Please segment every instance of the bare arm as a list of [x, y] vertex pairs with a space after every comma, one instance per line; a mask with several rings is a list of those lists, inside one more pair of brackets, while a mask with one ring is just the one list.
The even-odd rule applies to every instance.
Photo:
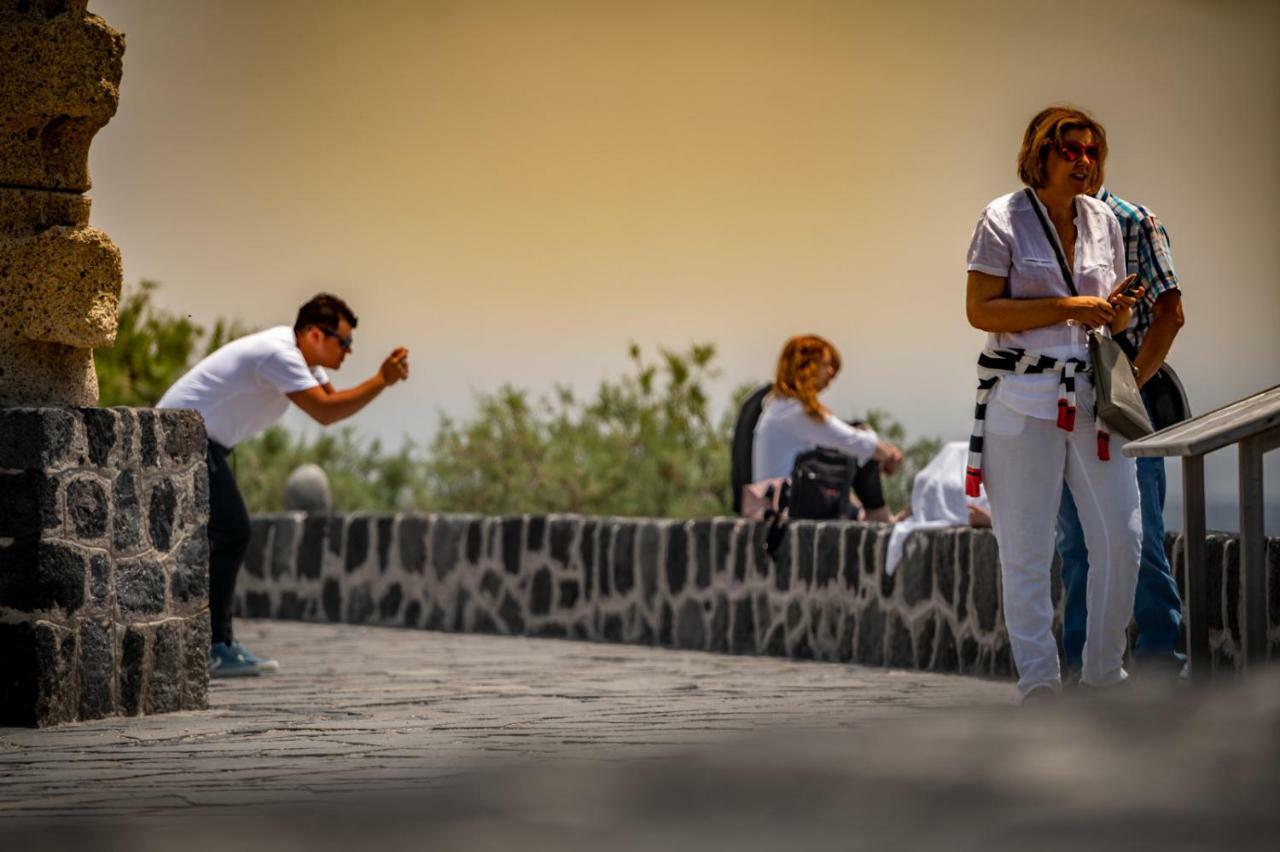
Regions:
[[1170, 290], [1160, 295], [1155, 302], [1151, 326], [1133, 363], [1137, 371], [1137, 382], [1140, 387], [1146, 383], [1163, 364], [1175, 337], [1185, 322], [1180, 291]]
[[1088, 327], [1111, 323], [1117, 313], [1108, 300], [1097, 297], [1055, 297], [1032, 299], [1015, 299], [1006, 297], [1007, 279], [971, 269], [967, 280], [966, 315], [971, 325], [981, 330], [994, 333], [1022, 331], [1054, 325], [1073, 319]]
[[380, 394], [383, 390], [408, 376], [408, 351], [399, 347], [383, 362], [378, 373], [364, 382], [350, 389], [340, 391], [327, 384], [288, 394], [290, 400], [320, 424], [329, 425], [354, 415]]

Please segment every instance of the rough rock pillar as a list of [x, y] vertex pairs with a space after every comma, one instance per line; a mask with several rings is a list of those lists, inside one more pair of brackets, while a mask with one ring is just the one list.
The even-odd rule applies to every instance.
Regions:
[[116, 112], [122, 73], [123, 37], [85, 9], [87, 0], [0, 0], [0, 405], [95, 405], [99, 396], [91, 349], [114, 343], [122, 270], [119, 252], [104, 233], [88, 226], [89, 201], [83, 194], [89, 189], [88, 156], [91, 140]]
[[46, 725], [119, 713], [133, 714], [204, 708], [207, 702], [209, 641], [206, 436], [197, 412], [89, 408], [99, 399], [91, 349], [114, 343], [122, 272], [119, 252], [106, 235], [88, 225], [88, 149], [93, 136], [116, 113], [122, 72], [123, 36], [86, 10], [86, 0], [0, 0], [0, 725]]

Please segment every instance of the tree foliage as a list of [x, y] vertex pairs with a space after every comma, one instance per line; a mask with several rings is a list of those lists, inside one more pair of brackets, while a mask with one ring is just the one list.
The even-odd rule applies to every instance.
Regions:
[[[388, 452], [378, 440], [363, 441], [352, 427], [338, 429], [308, 438], [276, 426], [236, 447], [231, 462], [250, 512], [279, 511], [284, 482], [303, 463], [319, 464], [329, 478], [336, 510], [388, 511], [409, 508], [494, 514], [569, 512], [598, 515], [696, 517], [731, 514], [730, 447], [738, 407], [755, 385], [741, 385], [718, 421], [713, 418], [706, 385], [717, 375], [714, 344], [702, 343], [677, 351], [659, 348], [656, 359], [647, 359], [637, 344], [630, 345], [628, 370], [618, 378], [603, 380], [589, 397], [581, 398], [565, 385], [539, 397], [509, 385], [476, 396], [474, 415], [460, 421], [443, 416], [433, 437], [425, 447], [406, 439], [398, 451]], [[235, 321], [218, 320], [212, 330], [156, 306], [152, 297], [158, 285], [146, 279], [122, 297], [116, 346], [96, 353], [102, 405], [151, 406], [199, 358], [249, 331]], [[898, 474], [885, 478], [886, 499], [893, 509], [906, 505], [914, 476], [941, 447], [936, 438], [908, 442], [903, 427], [884, 411], [872, 410], [866, 418], [875, 429], [902, 448], [907, 459]]]

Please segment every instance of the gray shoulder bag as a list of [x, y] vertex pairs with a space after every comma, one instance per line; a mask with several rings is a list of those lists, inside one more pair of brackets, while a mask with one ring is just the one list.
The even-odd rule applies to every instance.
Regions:
[[[1143, 437], [1153, 432], [1135, 377], [1131, 361], [1117, 341], [1100, 333], [1095, 329], [1089, 329], [1087, 334], [1097, 407], [1097, 416], [1114, 431], [1130, 441]], [[1026, 188], [1026, 192], [1059, 264], [1064, 279], [1073, 296], [1079, 295], [1057, 239], [1048, 222], [1032, 189]]]

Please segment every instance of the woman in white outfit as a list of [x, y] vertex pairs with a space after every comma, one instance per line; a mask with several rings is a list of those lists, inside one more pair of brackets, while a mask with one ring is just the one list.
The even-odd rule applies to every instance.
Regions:
[[[1018, 176], [1030, 188], [994, 199], [981, 214], [968, 252], [967, 319], [989, 335], [979, 366], [980, 381], [968, 475], [970, 493], [985, 483], [1001, 560], [1004, 614], [1024, 701], [1053, 696], [1062, 688], [1057, 646], [1052, 631], [1050, 570], [1054, 549], [1054, 526], [1064, 479], [1076, 496], [1092, 567], [1087, 588], [1088, 618], [1081, 683], [1103, 688], [1127, 677], [1121, 665], [1133, 603], [1141, 546], [1141, 522], [1134, 461], [1120, 453], [1120, 439], [1095, 420], [1092, 381], [1083, 371], [1088, 361], [1086, 330], [1101, 327], [1103, 335], [1124, 329], [1141, 288], [1127, 289], [1124, 243], [1117, 219], [1093, 195], [1102, 184], [1106, 145], [1105, 129], [1084, 112], [1070, 107], [1050, 107], [1034, 117], [1026, 130], [1018, 158]], [[1058, 251], [1071, 272], [1078, 295], [1073, 295], [1058, 260]]]
[[[835, 450], [862, 463], [875, 459], [884, 473], [891, 475], [902, 461], [902, 453], [871, 430], [852, 426], [838, 419], [817, 398], [839, 371], [841, 364], [839, 353], [831, 343], [815, 334], [789, 338], [780, 354], [773, 387], [766, 399], [754, 433], [752, 469], [754, 480], [761, 480], [789, 476], [799, 455], [820, 447]], [[864, 520], [887, 522], [892, 519], [888, 506], [881, 505], [870, 508]]]

